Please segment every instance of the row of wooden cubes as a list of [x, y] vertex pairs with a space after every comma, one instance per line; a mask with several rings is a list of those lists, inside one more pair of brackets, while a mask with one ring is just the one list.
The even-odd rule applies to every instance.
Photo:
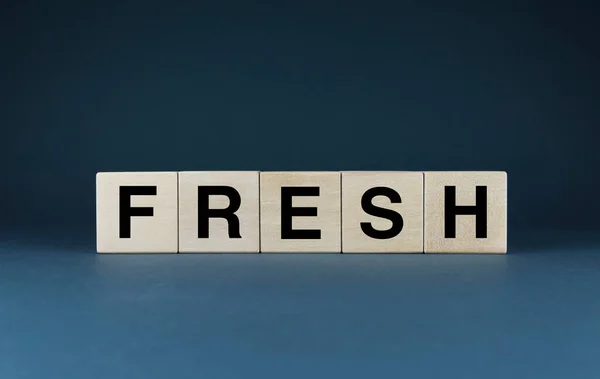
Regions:
[[430, 172], [399, 172], [393, 171], [371, 172], [269, 172], [247, 171], [200, 171], [196, 172], [98, 172], [96, 179], [97, 223], [97, 252], [102, 253], [194, 253], [258, 252], [359, 253], [507, 253], [507, 173], [494, 171]]

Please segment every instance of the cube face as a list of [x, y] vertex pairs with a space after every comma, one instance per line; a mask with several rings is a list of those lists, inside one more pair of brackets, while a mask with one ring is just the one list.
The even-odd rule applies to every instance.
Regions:
[[423, 253], [423, 173], [419, 172], [342, 172], [342, 252], [347, 253]]
[[260, 176], [261, 242], [261, 252], [267, 253], [278, 252], [294, 252], [337, 253], [341, 252], [341, 177], [339, 172], [262, 172]]
[[425, 253], [506, 253], [507, 249], [507, 174], [503, 172], [425, 172]]
[[231, 252], [250, 253], [258, 253], [259, 246], [259, 173], [255, 171], [217, 171], [205, 172], [179, 172], [179, 253], [227, 253]]
[[96, 180], [97, 232], [97, 253], [177, 253], [178, 249], [177, 194], [177, 186], [178, 174], [174, 172], [121, 172], [117, 173], [97, 173]]

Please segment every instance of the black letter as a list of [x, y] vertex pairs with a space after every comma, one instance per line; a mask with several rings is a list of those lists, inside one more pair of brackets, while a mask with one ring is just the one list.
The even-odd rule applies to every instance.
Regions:
[[361, 201], [361, 206], [366, 213], [374, 216], [387, 219], [392, 222], [392, 227], [387, 230], [376, 230], [371, 223], [365, 222], [360, 223], [362, 231], [368, 236], [375, 239], [388, 239], [396, 237], [403, 230], [403, 219], [400, 214], [392, 210], [378, 207], [372, 204], [373, 198], [377, 196], [384, 196], [390, 199], [391, 203], [401, 203], [401, 198], [399, 194], [391, 188], [383, 187], [375, 187], [366, 191], [363, 195]]
[[131, 217], [136, 216], [144, 216], [149, 217], [153, 216], [153, 207], [131, 207], [130, 199], [132, 195], [149, 196], [153, 196], [157, 194], [157, 186], [120, 186], [119, 210], [120, 214], [119, 219], [119, 228], [120, 238], [131, 238]]
[[476, 186], [476, 206], [456, 206], [456, 186], [445, 186], [445, 238], [456, 238], [456, 215], [476, 215], [476, 238], [487, 238], [487, 186]]
[[[234, 188], [226, 186], [198, 186], [198, 238], [209, 238], [209, 218], [223, 218], [227, 220], [228, 224], [228, 228], [229, 238], [241, 238], [239, 218], [234, 214], [239, 208], [241, 204], [241, 198], [239, 192]], [[209, 199], [210, 195], [223, 195], [229, 198], [230, 203], [228, 207], [223, 209], [209, 209]]]
[[317, 207], [292, 207], [292, 196], [319, 196], [320, 191], [319, 187], [281, 187], [281, 239], [321, 239], [321, 230], [296, 230], [292, 229], [292, 216], [317, 216]]

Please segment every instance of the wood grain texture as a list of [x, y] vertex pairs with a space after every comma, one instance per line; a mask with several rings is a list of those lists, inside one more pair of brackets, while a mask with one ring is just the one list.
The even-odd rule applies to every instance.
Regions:
[[[342, 253], [423, 253], [423, 173], [419, 172], [342, 172]], [[361, 200], [367, 191], [377, 187], [391, 188], [400, 198], [400, 202], [394, 202], [386, 196], [376, 196], [369, 202], [376, 206], [391, 210], [399, 214], [402, 218], [402, 228], [396, 236], [386, 239], [377, 239], [369, 236], [361, 229], [361, 222], [369, 222], [374, 229], [383, 231], [391, 229], [393, 223], [388, 219], [374, 216], [366, 213], [361, 204]]]
[[[425, 172], [425, 253], [507, 253], [507, 172]], [[446, 224], [452, 224], [446, 220], [445, 203], [453, 200], [446, 198], [446, 187], [455, 187], [456, 206], [474, 206], [476, 202], [476, 186], [485, 187], [484, 193], [487, 199], [485, 205], [487, 224], [485, 239], [476, 235], [476, 215], [455, 215], [455, 238], [449, 238]]]
[[[261, 172], [260, 178], [261, 237], [261, 252], [267, 253], [280, 252], [285, 253], [290, 252], [337, 253], [341, 252], [341, 195], [340, 191], [341, 179], [339, 172]], [[282, 221], [281, 190], [283, 186], [290, 187], [319, 187], [319, 196], [294, 196], [292, 202], [292, 207], [316, 207], [317, 216], [293, 216], [292, 221], [293, 229], [313, 230], [317, 229], [321, 231], [321, 239], [282, 239], [281, 234]]]
[[[179, 172], [179, 253], [230, 253], [234, 252], [247, 253], [259, 253], [259, 173], [255, 171], [206, 171], [202, 172]], [[235, 214], [239, 223], [239, 238], [231, 237], [229, 233], [229, 222], [224, 218], [208, 218], [209, 233], [208, 238], [199, 238], [198, 227], [199, 198], [198, 186], [224, 186], [234, 188], [239, 194], [241, 202]], [[230, 206], [230, 199], [224, 195], [210, 195], [208, 203], [210, 209], [225, 209]]]
[[[96, 174], [97, 239], [97, 253], [177, 253], [178, 249], [177, 192], [177, 172], [120, 172], [116, 173], [105, 172]], [[131, 195], [129, 202], [130, 206], [136, 208], [140, 207], [151, 208], [153, 213], [151, 216], [130, 216], [130, 238], [121, 238], [119, 231], [120, 227], [120, 190], [121, 186], [156, 186], [156, 195]]]

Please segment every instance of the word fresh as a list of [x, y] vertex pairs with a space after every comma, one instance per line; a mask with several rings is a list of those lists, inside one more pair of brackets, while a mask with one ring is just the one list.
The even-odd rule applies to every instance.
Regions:
[[507, 174], [503, 172], [345, 172], [268, 172], [246, 171], [199, 171], [195, 172], [99, 172], [96, 179], [97, 223], [97, 252], [102, 253], [222, 253], [228, 252], [273, 253], [507, 253]]

